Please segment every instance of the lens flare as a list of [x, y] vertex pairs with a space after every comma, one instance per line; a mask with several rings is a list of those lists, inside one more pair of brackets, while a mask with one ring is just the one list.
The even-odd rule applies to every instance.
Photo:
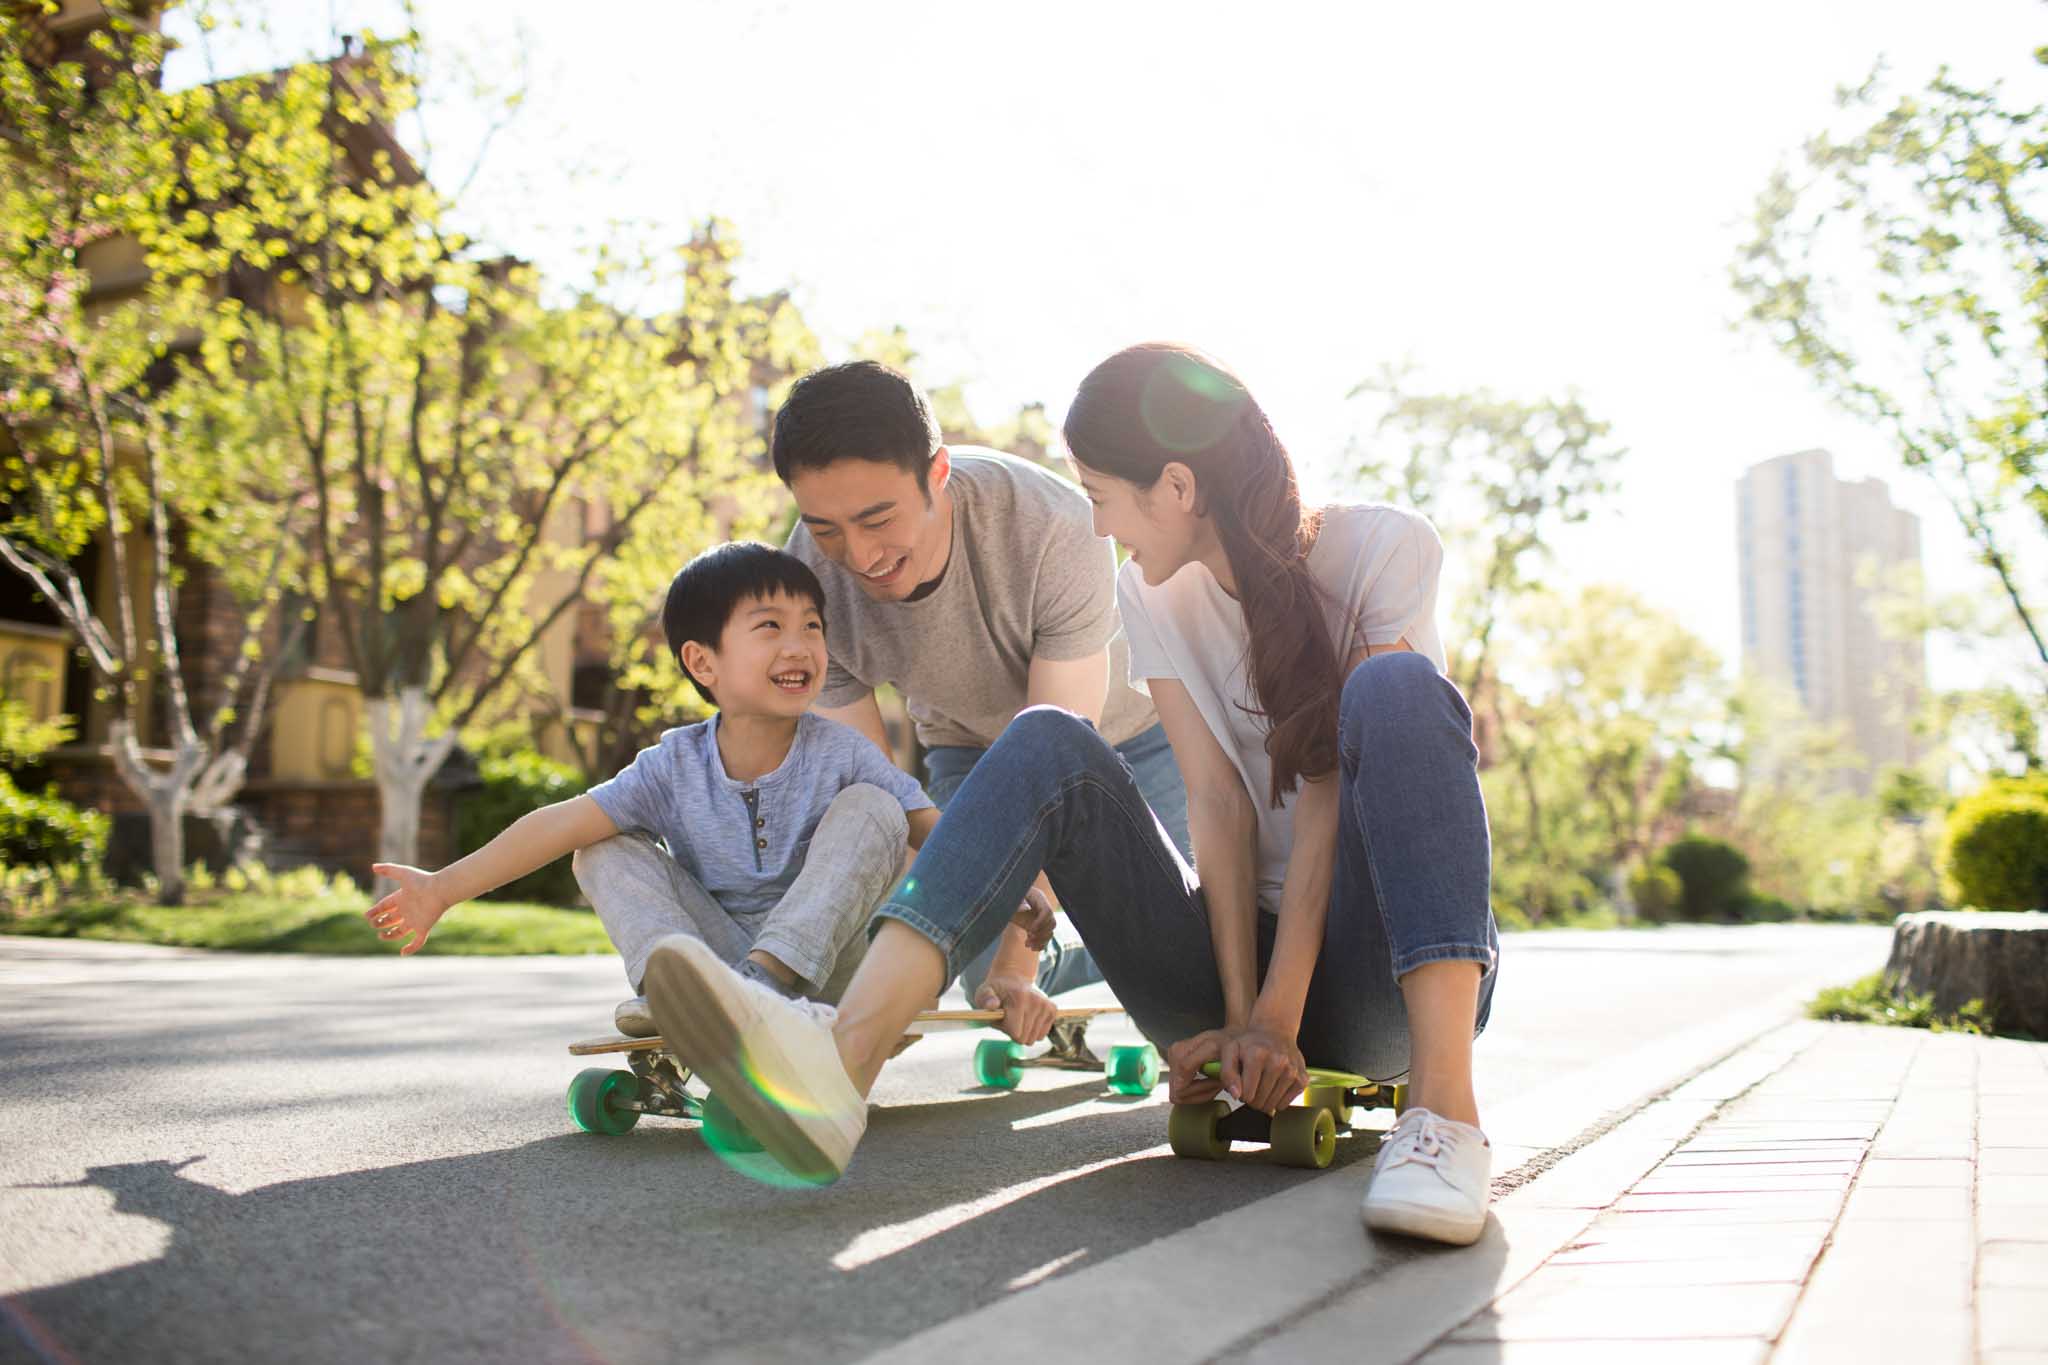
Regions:
[[1212, 445], [1233, 425], [1246, 400], [1246, 393], [1227, 376], [1185, 355], [1168, 356], [1144, 381], [1140, 397], [1140, 416], [1152, 438], [1165, 450], [1190, 453]]
[[[707, 1147], [729, 1168], [757, 1183], [779, 1188], [812, 1188], [832, 1183], [835, 1173], [809, 1174], [788, 1169], [762, 1148], [721, 1095], [715, 1091], [705, 1102], [701, 1133]], [[740, 1061], [745, 1085], [760, 1098], [789, 1114], [813, 1118], [821, 1113], [817, 1106], [774, 1080], [743, 1051]]]

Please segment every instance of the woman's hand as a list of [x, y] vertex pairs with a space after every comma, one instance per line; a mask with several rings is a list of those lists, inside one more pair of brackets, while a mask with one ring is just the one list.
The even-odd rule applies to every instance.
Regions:
[[[1169, 1047], [1169, 1095], [1173, 1103], [1198, 1103], [1225, 1093], [1256, 1109], [1273, 1115], [1306, 1087], [1307, 1069], [1294, 1040], [1273, 1030], [1247, 1026], [1233, 1029], [1208, 1030]], [[1201, 1067], [1210, 1062], [1218, 1063], [1218, 1074], [1213, 1077], [1204, 1074]]]
[[1035, 885], [1028, 889], [1018, 910], [1012, 914], [1010, 922], [1022, 932], [1026, 944], [1034, 954], [1040, 952], [1054, 936], [1056, 922], [1054, 905], [1043, 890]]
[[373, 865], [373, 873], [396, 882], [396, 888], [367, 910], [365, 917], [384, 940], [396, 940], [412, 934], [412, 940], [400, 948], [401, 955], [412, 955], [424, 945], [431, 930], [449, 906], [435, 893], [432, 874], [414, 867], [381, 863]]

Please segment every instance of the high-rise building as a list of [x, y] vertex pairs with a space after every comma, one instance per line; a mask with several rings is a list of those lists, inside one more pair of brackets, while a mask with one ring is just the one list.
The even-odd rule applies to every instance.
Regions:
[[1780, 456], [1751, 466], [1738, 483], [1738, 539], [1744, 667], [1792, 686], [1814, 719], [1842, 722], [1872, 767], [1913, 761], [1914, 753], [1910, 722], [1926, 689], [1923, 638], [1897, 638], [1880, 629], [1878, 603], [1902, 565], [1919, 565], [1918, 518], [1892, 504], [1886, 486], [1876, 478], [1852, 482], [1836, 479], [1828, 451], [1815, 449]]

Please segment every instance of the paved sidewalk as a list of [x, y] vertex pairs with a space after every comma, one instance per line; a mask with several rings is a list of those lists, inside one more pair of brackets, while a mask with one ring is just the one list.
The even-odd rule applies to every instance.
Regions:
[[[1854, 1025], [1792, 1025], [1705, 1074], [1501, 1201], [1496, 1210], [1505, 1243], [1551, 1247], [1539, 1256], [1511, 1254], [1480, 1305], [1419, 1353], [1425, 1365], [1567, 1361], [1798, 1362], [2048, 1362], [2048, 1045]], [[1253, 1358], [1285, 1361], [1353, 1339], [1386, 1311], [1399, 1271], [1261, 1343]], [[1457, 1276], [1456, 1256], [1431, 1256], [1439, 1310], [1464, 1307], [1441, 1293], [1442, 1278]], [[1582, 1224], [1561, 1241], [1552, 1236], [1560, 1213]]]
[[[1361, 1173], [1335, 1172], [1089, 1271], [1029, 1290], [884, 1354], [890, 1359], [1042, 1360], [1070, 1350], [1090, 1359], [1421, 1362], [1425, 1365], [1775, 1362], [2048, 1364], [2048, 1044], [1802, 1020], [1777, 1028], [1568, 1152], [1503, 1171], [1489, 1230], [1473, 1248], [1451, 1249], [1364, 1234], [1356, 1218]], [[1526, 1127], [1519, 1115], [1496, 1114], [1488, 1123]]]

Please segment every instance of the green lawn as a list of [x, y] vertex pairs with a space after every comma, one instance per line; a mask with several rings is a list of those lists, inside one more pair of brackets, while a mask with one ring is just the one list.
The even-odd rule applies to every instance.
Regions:
[[[188, 906], [163, 907], [134, 896], [115, 895], [60, 904], [56, 908], [20, 915], [0, 913], [0, 933], [91, 939], [243, 951], [356, 955], [397, 954], [397, 947], [379, 940], [362, 915], [369, 901], [361, 893], [284, 894], [274, 889], [196, 894]], [[613, 951], [594, 913], [533, 904], [470, 901], [447, 913], [420, 952], [424, 955], [599, 954]]]

